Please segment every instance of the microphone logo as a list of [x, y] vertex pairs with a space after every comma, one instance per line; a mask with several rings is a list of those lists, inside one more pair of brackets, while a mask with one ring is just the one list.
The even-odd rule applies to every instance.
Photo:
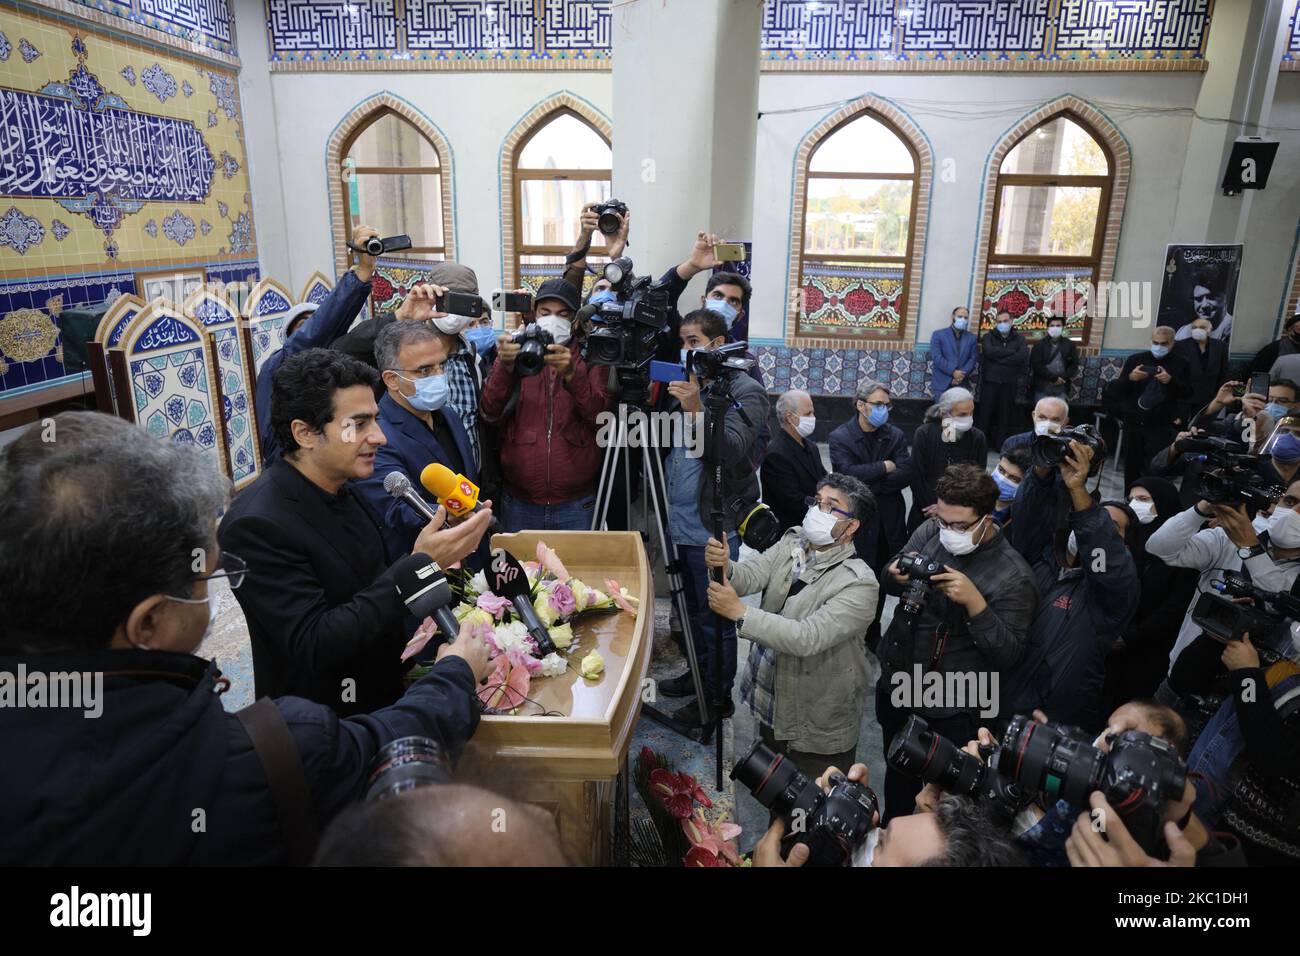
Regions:
[[462, 480], [459, 486], [460, 492], [467, 498], [473, 498], [476, 489], [466, 481]]
[[492, 589], [498, 593], [502, 586], [513, 581], [519, 576], [520, 570], [517, 565], [512, 565], [508, 560], [504, 551], [499, 550], [493, 554], [491, 568], [495, 576], [496, 586]]

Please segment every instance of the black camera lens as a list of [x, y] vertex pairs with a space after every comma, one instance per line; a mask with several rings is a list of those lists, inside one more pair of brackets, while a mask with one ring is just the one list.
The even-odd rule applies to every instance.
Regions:
[[1030, 791], [1040, 793], [1049, 801], [1064, 800], [1074, 806], [1087, 807], [1090, 793], [1100, 788], [1106, 755], [1086, 740], [1079, 729], [1051, 723], [1042, 724], [1027, 716], [1019, 715], [1012, 719], [1003, 740], [1003, 756], [999, 769], [1013, 778]]
[[538, 374], [544, 366], [544, 361], [548, 346], [554, 342], [553, 336], [535, 323], [531, 323], [513, 334], [513, 340], [520, 343], [520, 350], [515, 359], [515, 367], [520, 375], [526, 377]]
[[364, 245], [366, 252], [372, 256], [379, 256], [384, 250], [383, 240], [379, 237], [371, 236], [365, 240]]
[[937, 785], [948, 792], [974, 796], [981, 790], [986, 768], [981, 760], [962, 750], [954, 743], [928, 729], [927, 721], [913, 714], [890, 743], [887, 753], [887, 763], [901, 772]]
[[787, 819], [798, 809], [806, 818], [821, 800], [823, 793], [814, 781], [810, 781], [790, 760], [769, 748], [759, 739], [734, 767], [730, 776], [744, 785], [765, 808]]
[[373, 761], [364, 796], [365, 801], [383, 799], [413, 788], [450, 782], [452, 778], [449, 762], [441, 746], [429, 737], [410, 736], [393, 740], [380, 750]]

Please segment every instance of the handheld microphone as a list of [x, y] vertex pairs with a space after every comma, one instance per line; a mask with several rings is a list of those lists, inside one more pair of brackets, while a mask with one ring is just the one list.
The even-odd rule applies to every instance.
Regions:
[[499, 548], [492, 550], [492, 560], [486, 574], [490, 590], [496, 595], [508, 599], [530, 635], [537, 644], [537, 656], [543, 657], [556, 651], [556, 647], [533, 607], [527, 574], [516, 558], [504, 549]]
[[427, 617], [433, 618], [442, 636], [438, 643], [454, 643], [459, 632], [459, 623], [451, 609], [455, 600], [445, 576], [438, 564], [425, 554], [418, 553], [406, 556], [398, 562], [395, 575], [396, 589], [407, 609], [417, 620], [422, 621]]
[[397, 471], [389, 473], [384, 480], [384, 490], [392, 496], [406, 502], [428, 521], [434, 520], [435, 512], [414, 490], [410, 480], [404, 473]]
[[[425, 489], [437, 497], [447, 513], [449, 521], [463, 521], [483, 509], [478, 500], [480, 488], [463, 475], [454, 473], [450, 469], [438, 462], [432, 462], [421, 471], [420, 480]], [[488, 529], [489, 533], [501, 533], [502, 527], [494, 515]]]

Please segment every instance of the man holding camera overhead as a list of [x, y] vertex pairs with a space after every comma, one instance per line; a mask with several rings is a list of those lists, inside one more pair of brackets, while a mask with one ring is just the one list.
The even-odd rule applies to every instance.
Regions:
[[594, 373], [581, 354], [581, 336], [574, 332], [574, 318], [580, 307], [579, 290], [563, 279], [550, 279], [539, 287], [525, 327], [497, 338], [497, 358], [484, 385], [481, 408], [483, 420], [498, 427], [501, 434], [501, 467], [504, 483], [502, 524], [509, 533], [524, 530], [588, 530], [591, 526], [602, 452], [595, 442], [599, 415], [609, 407], [608, 376]]
[[[921, 676], [933, 672], [947, 689], [977, 682], [981, 673], [997, 674], [1018, 664], [1038, 600], [1032, 570], [1006, 539], [992, 517], [999, 493], [993, 479], [976, 464], [953, 464], [938, 481], [935, 513], [914, 532], [901, 553], [890, 562], [882, 581], [888, 594], [903, 595], [878, 649], [883, 671], [877, 686], [876, 711], [886, 747], [911, 714], [923, 716], [933, 731], [951, 740], [972, 740], [979, 725], [980, 704], [968, 694], [961, 700], [945, 692], [937, 703], [921, 696]], [[921, 782], [889, 767], [885, 779], [883, 824], [893, 817], [911, 813]], [[910, 686], [911, 695], [900, 693]]]
[[[1139, 523], [1136, 515], [1125, 502], [1095, 502], [1085, 487], [1090, 471], [1098, 470], [1104, 453], [1091, 445], [1072, 440], [1052, 469], [1037, 457], [1012, 506], [1015, 547], [1033, 567], [1042, 598], [1030, 629], [1024, 660], [1007, 675], [1002, 689], [1008, 712], [1025, 713], [1040, 708], [1057, 721], [1097, 731], [1102, 721], [1102, 695], [1106, 656], [1122, 633], [1138, 604], [1139, 586], [1136, 565], [1127, 546]], [[1058, 470], [1071, 504], [1066, 527], [1056, 529], [1058, 498], [1056, 477]]]

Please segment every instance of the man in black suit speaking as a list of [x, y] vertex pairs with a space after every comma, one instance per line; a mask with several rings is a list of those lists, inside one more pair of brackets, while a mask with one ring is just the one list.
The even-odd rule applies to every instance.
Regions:
[[[332, 707], [341, 715], [364, 713], [393, 703], [402, 694], [401, 677], [406, 667], [400, 660], [410, 619], [395, 587], [394, 563], [405, 556], [388, 552], [379, 518], [353, 490], [353, 482], [373, 473], [376, 449], [387, 442], [378, 422], [375, 392], [380, 377], [374, 369], [341, 353], [315, 348], [291, 357], [275, 372], [271, 410], [273, 428], [284, 455], [237, 497], [219, 526], [220, 545], [244, 558], [251, 574], [236, 594], [250, 628], [257, 696], [297, 695]], [[473, 553], [491, 518], [489, 501], [481, 512], [455, 527], [444, 527], [444, 509], [417, 536], [412, 553], [424, 553], [445, 568]]]

